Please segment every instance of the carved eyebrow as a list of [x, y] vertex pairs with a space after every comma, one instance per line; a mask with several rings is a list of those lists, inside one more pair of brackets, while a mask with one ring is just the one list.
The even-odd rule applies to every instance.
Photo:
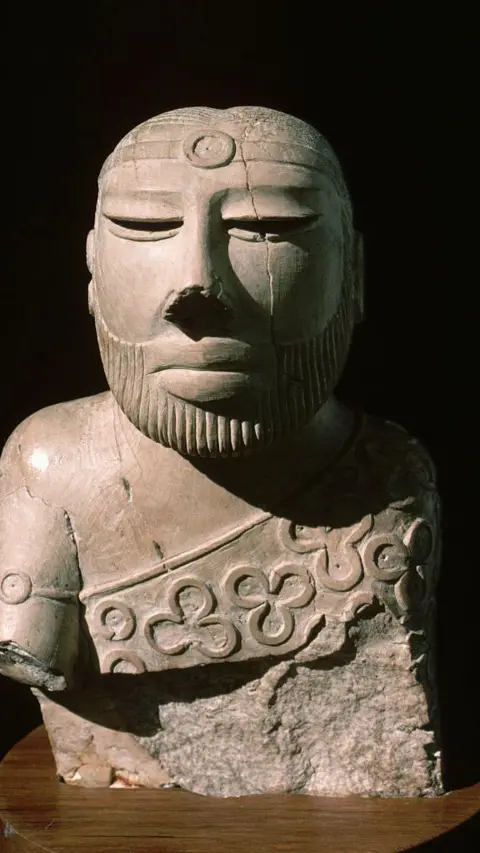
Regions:
[[303, 211], [305, 212], [292, 214], [287, 213], [283, 214], [272, 214], [255, 216], [250, 213], [244, 215], [240, 214], [233, 216], [223, 217], [223, 221], [228, 223], [231, 222], [260, 223], [265, 222], [292, 223], [306, 221], [312, 221], [321, 218], [321, 214], [308, 211]]
[[316, 186], [306, 186], [292, 183], [287, 185], [277, 184], [279, 185], [268, 184], [264, 185], [254, 184], [248, 188], [244, 186], [240, 188], [228, 188], [225, 195], [225, 201], [239, 201], [245, 198], [251, 198], [251, 194], [267, 196], [271, 198], [293, 198], [297, 195], [302, 196], [308, 195], [313, 196], [326, 195], [327, 191]]
[[279, 183], [275, 186], [271, 184], [261, 184], [255, 185], [251, 188], [253, 192], [265, 193], [269, 194], [273, 191], [278, 191], [282, 193], [301, 194], [312, 194], [319, 195], [327, 193], [327, 189], [317, 186], [290, 183], [292, 184], [283, 184]]
[[182, 196], [178, 193], [162, 192], [151, 192], [137, 191], [130, 193], [124, 191], [118, 193], [108, 192], [102, 197], [101, 211], [106, 218], [158, 220], [183, 218], [183, 211]]
[[177, 192], [154, 189], [136, 189], [128, 190], [124, 189], [118, 190], [110, 189], [103, 192], [102, 203], [115, 202], [121, 202], [130, 203], [133, 201], [164, 204], [169, 204], [173, 206], [182, 206], [182, 194]]
[[235, 190], [226, 194], [222, 204], [222, 218], [227, 219], [294, 219], [321, 215], [323, 193], [316, 188], [296, 186], [280, 187], [255, 187], [250, 190], [244, 189], [240, 191]]

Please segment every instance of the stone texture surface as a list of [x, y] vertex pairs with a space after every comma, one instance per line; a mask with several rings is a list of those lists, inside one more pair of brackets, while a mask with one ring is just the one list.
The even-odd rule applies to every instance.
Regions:
[[[140, 676], [112, 676], [110, 681], [78, 699], [63, 693], [60, 706], [39, 695], [61, 775], [73, 784], [100, 785], [119, 784], [161, 786], [169, 782], [200, 794], [227, 797], [269, 792], [292, 792], [336, 796], [355, 794], [379, 796], [429, 796], [441, 792], [439, 760], [420, 674], [411, 664], [412, 653], [407, 633], [388, 612], [376, 607], [377, 612], [351, 626], [342, 650], [321, 662], [302, 663], [295, 660], [209, 667]], [[125, 730], [121, 732], [84, 721], [81, 708], [99, 703], [97, 715]]]
[[351, 412], [333, 396], [363, 305], [362, 240], [354, 230], [349, 196], [334, 152], [319, 133], [298, 119], [261, 108], [177, 110], [146, 121], [122, 140], [102, 168], [94, 230], [88, 235], [89, 301], [110, 392], [37, 411], [14, 431], [2, 454], [0, 485], [0, 671], [32, 686], [40, 702], [61, 777], [72, 785], [129, 787], [174, 784], [215, 796], [284, 791], [337, 795], [426, 796], [441, 792], [434, 659], [435, 590], [439, 564], [439, 505], [433, 465], [423, 447], [395, 424]]
[[142, 743], [158, 757], [173, 780], [198, 793], [231, 796], [269, 791], [289, 791], [329, 795], [363, 794], [413, 796], [438, 793], [437, 761], [429, 751], [434, 751], [432, 733], [424, 730], [428, 725], [428, 713], [422, 690], [409, 670], [410, 654], [403, 630], [394, 625], [391, 615], [380, 614], [370, 622], [362, 622], [357, 630], [357, 651], [339, 665], [304, 665], [287, 662], [272, 666], [265, 674], [224, 695], [198, 698], [191, 702], [180, 703], [164, 694], [159, 711], [161, 730], [151, 738], [142, 738]]

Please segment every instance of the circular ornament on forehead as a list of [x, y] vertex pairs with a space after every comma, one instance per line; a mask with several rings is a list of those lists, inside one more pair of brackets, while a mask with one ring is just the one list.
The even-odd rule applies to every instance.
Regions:
[[188, 160], [195, 166], [201, 168], [214, 168], [226, 165], [234, 158], [236, 151], [236, 144], [234, 139], [227, 134], [220, 131], [204, 132], [199, 133], [198, 130], [188, 135], [184, 142], [184, 152]]

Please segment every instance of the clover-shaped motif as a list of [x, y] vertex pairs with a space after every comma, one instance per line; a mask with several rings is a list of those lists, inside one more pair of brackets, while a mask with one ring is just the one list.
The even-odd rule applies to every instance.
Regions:
[[229, 620], [212, 612], [216, 604], [213, 594], [206, 584], [193, 577], [176, 579], [167, 589], [167, 609], [150, 617], [145, 625], [145, 636], [152, 649], [166, 655], [176, 655], [184, 653], [191, 646], [195, 647], [204, 655], [211, 658], [222, 658], [228, 656], [235, 648], [237, 641], [236, 630]]
[[424, 519], [418, 517], [411, 525], [402, 539], [397, 533], [381, 533], [371, 536], [363, 545], [362, 556], [366, 574], [376, 580], [387, 584], [395, 581], [395, 596], [401, 611], [406, 612], [422, 600], [425, 592], [424, 569], [433, 550], [433, 535], [430, 527]]
[[[291, 611], [304, 606], [309, 603], [316, 593], [309, 574], [305, 568], [288, 564], [280, 564], [275, 567], [268, 577], [263, 571], [251, 566], [239, 566], [229, 571], [223, 580], [223, 588], [230, 601], [240, 607], [251, 611], [247, 618], [247, 625], [253, 638], [263, 645], [276, 646], [286, 642], [292, 635], [295, 627], [294, 617]], [[266, 630], [267, 620], [278, 628], [274, 632]]]
[[[329, 590], [344, 592], [351, 590], [361, 581], [363, 574], [362, 562], [356, 547], [369, 532], [373, 525], [373, 516], [369, 513], [361, 518], [349, 527], [339, 528], [324, 525], [313, 528], [304, 528], [287, 519], [281, 519], [279, 525], [280, 542], [291, 550], [300, 553], [317, 552], [314, 567], [315, 578], [322, 586]], [[352, 496], [345, 495], [344, 506]]]
[[130, 639], [134, 633], [136, 628], [136, 617], [133, 611], [121, 601], [108, 600], [100, 603], [93, 615], [93, 627], [95, 632], [100, 636], [109, 641], [124, 641]]

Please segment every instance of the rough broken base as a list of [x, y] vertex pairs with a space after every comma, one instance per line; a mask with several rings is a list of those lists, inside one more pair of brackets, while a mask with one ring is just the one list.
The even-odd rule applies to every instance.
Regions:
[[279, 792], [290, 792], [337, 796], [349, 795], [418, 797], [442, 794], [439, 764], [440, 756], [434, 740], [424, 689], [414, 668], [406, 630], [388, 613], [382, 612], [350, 628], [347, 644], [334, 658], [307, 663], [290, 660], [273, 663], [258, 661], [247, 664], [213, 666], [139, 676], [102, 676], [91, 689], [47, 696], [36, 690], [54, 751], [58, 772], [66, 783], [90, 786], [135, 786], [158, 787], [175, 784], [196, 793], [223, 797]]

